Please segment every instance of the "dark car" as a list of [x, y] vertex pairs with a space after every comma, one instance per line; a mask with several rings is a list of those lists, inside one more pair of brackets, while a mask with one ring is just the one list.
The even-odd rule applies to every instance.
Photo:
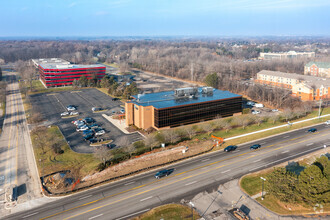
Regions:
[[85, 123], [93, 123], [96, 121], [92, 118], [84, 118]]
[[99, 127], [101, 125], [95, 124], [93, 124], [89, 126], [91, 129], [95, 129]]
[[92, 134], [88, 134], [82, 137], [86, 140], [89, 140], [94, 137], [93, 136]]
[[234, 150], [238, 147], [235, 145], [230, 145], [225, 148], [224, 149], [225, 152], [229, 152]]
[[96, 138], [92, 138], [88, 140], [90, 144], [91, 143], [96, 143], [98, 140]]
[[315, 128], [310, 128], [308, 131], [308, 132], [313, 133], [317, 131], [317, 129]]
[[83, 131], [84, 136], [85, 135], [90, 134], [94, 134], [93, 130], [88, 129], [88, 130]]
[[262, 146], [259, 144], [255, 144], [251, 146], [250, 149], [250, 150], [254, 150], [259, 148]]
[[112, 101], [116, 101], [120, 99], [117, 98], [112, 98]]
[[175, 169], [166, 169], [162, 170], [158, 172], [154, 175], [156, 179], [162, 178], [162, 177], [170, 175], [174, 170]]

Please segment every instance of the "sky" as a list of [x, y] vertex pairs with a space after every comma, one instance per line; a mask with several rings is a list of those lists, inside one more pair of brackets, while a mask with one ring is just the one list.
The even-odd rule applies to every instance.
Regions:
[[17, 36], [43, 36], [47, 37], [62, 36], [271, 36], [330, 36], [330, 0], [0, 0], [0, 37]]

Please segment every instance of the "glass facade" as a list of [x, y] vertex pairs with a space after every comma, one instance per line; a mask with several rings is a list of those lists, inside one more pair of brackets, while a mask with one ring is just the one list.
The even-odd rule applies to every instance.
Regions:
[[218, 116], [224, 117], [231, 116], [235, 113], [239, 113], [242, 112], [242, 97], [234, 97], [236, 98], [225, 99], [206, 102], [196, 104], [184, 105], [169, 108], [157, 109], [155, 107], [154, 113], [155, 127], [159, 128], [166, 127], [174, 127], [198, 122], [202, 121], [215, 119]]

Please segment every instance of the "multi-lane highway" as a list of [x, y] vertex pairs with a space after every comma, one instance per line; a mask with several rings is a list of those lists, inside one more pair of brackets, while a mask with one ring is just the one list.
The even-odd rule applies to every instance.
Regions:
[[6, 113], [2, 132], [0, 136], [0, 178], [1, 200], [5, 201], [4, 194], [5, 189], [11, 186], [16, 187], [17, 195], [18, 196], [17, 201], [1, 204], [1, 211], [2, 215], [6, 207], [8, 212], [14, 205], [28, 201], [40, 196], [40, 185], [38, 182], [38, 177], [34, 160], [31, 143], [26, 120], [21, 96], [15, 74], [7, 72], [4, 77], [7, 82]]
[[[157, 171], [153, 171], [139, 175], [63, 198], [28, 211], [8, 216], [8, 219], [118, 219], [125, 219], [148, 210], [153, 207], [170, 202], [178, 202], [182, 199], [188, 199], [199, 192], [217, 188], [219, 184], [222, 184], [232, 179], [238, 178], [247, 173], [253, 172], [282, 163], [318, 150], [323, 149], [324, 144], [330, 145], [330, 127], [320, 123], [320, 125], [315, 126], [319, 131], [315, 133], [306, 133], [307, 129], [297, 130], [280, 135], [264, 139], [260, 141], [256, 142], [262, 145], [261, 149], [250, 151], [249, 146], [254, 143], [239, 146], [237, 150], [229, 153], [221, 151], [195, 158], [170, 166], [176, 170], [169, 176], [156, 181], [153, 175]], [[328, 148], [323, 150], [329, 152]]]

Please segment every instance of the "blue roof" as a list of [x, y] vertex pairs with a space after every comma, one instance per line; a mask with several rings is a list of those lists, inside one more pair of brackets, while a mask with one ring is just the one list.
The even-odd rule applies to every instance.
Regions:
[[129, 103], [133, 103], [138, 105], [139, 106], [152, 106], [158, 109], [184, 105], [194, 104], [198, 103], [207, 102], [224, 99], [240, 97], [242, 96], [232, 93], [228, 91], [224, 91], [215, 89], [213, 91], [213, 95], [205, 95], [201, 93], [201, 88], [199, 88], [198, 91], [198, 96], [193, 98], [185, 97], [176, 98], [174, 95], [174, 91], [169, 91], [154, 93], [139, 95], [133, 95], [134, 99], [128, 102]]

